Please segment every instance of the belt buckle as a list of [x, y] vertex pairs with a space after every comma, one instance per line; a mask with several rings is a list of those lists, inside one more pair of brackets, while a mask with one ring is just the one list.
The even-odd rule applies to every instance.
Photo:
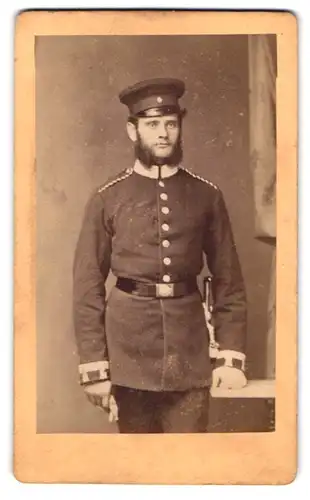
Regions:
[[156, 286], [156, 297], [160, 297], [164, 298], [169, 297], [173, 297], [174, 295], [174, 284], [172, 283], [157, 283]]

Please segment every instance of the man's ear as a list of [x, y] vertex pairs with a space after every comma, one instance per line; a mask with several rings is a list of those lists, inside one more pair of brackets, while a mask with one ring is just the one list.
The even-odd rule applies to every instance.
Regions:
[[127, 124], [127, 132], [129, 137], [132, 142], [136, 142], [137, 140], [137, 130], [135, 124], [132, 124], [134, 123], [128, 121]]

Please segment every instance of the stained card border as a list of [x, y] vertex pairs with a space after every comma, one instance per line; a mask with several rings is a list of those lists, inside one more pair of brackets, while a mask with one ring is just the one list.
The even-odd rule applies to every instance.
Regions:
[[[292, 481], [296, 472], [296, 410], [297, 291], [296, 285], [297, 267], [297, 20], [292, 14], [275, 12], [127, 11], [38, 11], [20, 13], [16, 20], [15, 62], [15, 237], [14, 360], [15, 364], [14, 407], [14, 472], [17, 479], [23, 482], [58, 483], [213, 484], [285, 484]], [[71, 35], [250, 34], [277, 34], [278, 64], [277, 93], [277, 214], [276, 385], [276, 429], [274, 433], [161, 435], [79, 434], [61, 435], [36, 434], [36, 332], [35, 309], [36, 286], [35, 277], [36, 258], [35, 127], [35, 37], [47, 35]]]

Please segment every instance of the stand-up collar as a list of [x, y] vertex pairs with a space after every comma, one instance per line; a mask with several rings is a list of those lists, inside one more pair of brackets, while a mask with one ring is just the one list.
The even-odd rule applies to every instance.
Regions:
[[161, 170], [161, 178], [166, 178], [170, 177], [174, 175], [178, 172], [179, 168], [179, 167], [175, 166], [171, 166], [165, 165], [158, 167], [157, 165], [153, 165], [149, 168], [145, 167], [138, 159], [135, 162], [133, 169], [136, 173], [149, 178], [158, 179], [159, 177], [159, 167]]

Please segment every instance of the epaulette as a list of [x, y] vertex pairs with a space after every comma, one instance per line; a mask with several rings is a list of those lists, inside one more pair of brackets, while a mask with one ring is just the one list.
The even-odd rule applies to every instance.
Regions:
[[193, 177], [213, 187], [214, 189], [219, 190], [219, 187], [214, 184], [210, 181], [197, 174], [196, 174], [182, 166], [181, 169], [183, 170]]
[[127, 178], [132, 174], [133, 170], [133, 168], [128, 168], [124, 171], [120, 172], [117, 176], [112, 179], [107, 181], [106, 184], [105, 184], [98, 189], [98, 193], [100, 193], [104, 191], [110, 187], [123, 180]]

